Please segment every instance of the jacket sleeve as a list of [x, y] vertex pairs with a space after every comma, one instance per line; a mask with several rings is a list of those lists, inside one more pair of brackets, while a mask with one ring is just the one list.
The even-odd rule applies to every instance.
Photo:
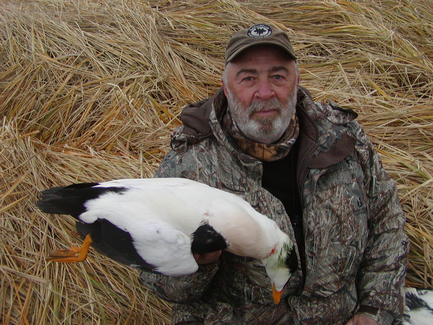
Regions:
[[357, 146], [357, 150], [361, 158], [365, 176], [365, 182], [369, 212], [369, 218], [368, 222], [369, 234], [366, 248], [358, 275], [357, 285], [360, 305], [360, 312], [372, 317], [380, 324], [391, 324], [394, 319], [399, 319], [402, 315], [404, 307], [404, 285], [407, 268], [407, 257], [409, 245], [409, 241], [404, 229], [405, 217], [400, 204], [395, 182], [390, 178], [383, 168], [379, 157], [372, 144], [367, 138], [360, 127], [357, 127], [359, 141]]
[[[161, 298], [168, 301], [178, 303], [186, 303], [194, 301], [200, 298], [208, 288], [212, 279], [219, 267], [219, 260], [212, 263], [204, 265], [199, 265], [199, 269], [196, 273], [189, 275], [175, 277], [171, 276], [167, 276], [145, 272], [141, 272], [140, 279], [144, 285], [156, 295]], [[162, 178], [173, 177], [194, 178], [195, 160], [189, 152], [183, 154], [179, 154], [172, 149], [167, 155], [159, 167], [154, 177]], [[194, 180], [200, 181], [198, 178]]]

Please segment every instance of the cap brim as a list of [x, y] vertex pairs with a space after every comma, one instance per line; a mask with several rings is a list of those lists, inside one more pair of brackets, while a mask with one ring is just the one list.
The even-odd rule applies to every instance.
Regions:
[[279, 43], [277, 42], [267, 41], [263, 40], [263, 41], [251, 43], [252, 44], [246, 44], [234, 52], [226, 59], [226, 63], [230, 62], [237, 56], [242, 52], [249, 48], [260, 45], [274, 45], [279, 47], [285, 51], [291, 58], [292, 59], [296, 61], [297, 59], [295, 55], [285, 47]]

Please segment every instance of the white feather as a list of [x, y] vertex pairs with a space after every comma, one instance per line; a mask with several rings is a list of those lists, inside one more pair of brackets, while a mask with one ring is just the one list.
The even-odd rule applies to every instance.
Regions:
[[228, 251], [238, 255], [254, 257], [262, 260], [268, 257], [283, 237], [289, 239], [276, 225], [273, 221], [254, 210], [247, 202], [233, 194], [213, 188], [201, 183], [181, 178], [156, 178], [152, 179], [129, 179], [112, 181], [99, 184], [97, 187], [122, 187], [128, 189], [122, 193], [111, 192], [104, 194], [97, 198], [86, 202], [87, 211], [81, 214], [78, 218], [87, 223], [92, 223], [98, 219], [106, 219], [121, 229], [130, 233], [137, 251], [147, 262], [158, 267], [157, 271], [169, 275], [179, 275], [192, 273], [196, 271], [198, 267], [191, 253], [191, 240], [190, 235], [204, 222], [208, 223], [225, 238], [228, 245]]
[[[405, 310], [404, 314], [405, 318], [403, 325], [433, 325], [433, 290], [429, 290], [410, 288], [406, 288], [406, 303]], [[410, 299], [411, 304], [407, 304]]]

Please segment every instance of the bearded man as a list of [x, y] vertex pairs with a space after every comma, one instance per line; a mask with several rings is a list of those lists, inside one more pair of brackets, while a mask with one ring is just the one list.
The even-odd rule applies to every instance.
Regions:
[[222, 88], [212, 97], [186, 107], [180, 117], [184, 125], [174, 131], [171, 142], [172, 149], [161, 164], [155, 176], [189, 178], [241, 196], [258, 211], [275, 221], [295, 242], [298, 267], [285, 287], [279, 304], [274, 304], [265, 270], [260, 261], [220, 251], [196, 256], [200, 269], [195, 274], [179, 277], [162, 276], [143, 272], [140, 276], [144, 284], [160, 297], [173, 303], [173, 324], [330, 324], [334, 325], [389, 324], [396, 323], [404, 311], [403, 287], [407, 264], [408, 239], [404, 232], [405, 217], [400, 206], [395, 184], [386, 173], [374, 148], [355, 119], [357, 114], [333, 104], [315, 103], [307, 90], [299, 86], [299, 73], [294, 52], [287, 34], [262, 23], [237, 32], [228, 42], [225, 56], [226, 66], [222, 80]]

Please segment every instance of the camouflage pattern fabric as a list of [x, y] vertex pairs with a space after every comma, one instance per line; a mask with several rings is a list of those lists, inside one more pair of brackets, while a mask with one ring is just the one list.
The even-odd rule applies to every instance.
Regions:
[[[300, 125], [300, 147], [297, 178], [302, 197], [305, 246], [306, 273], [299, 267], [285, 288], [279, 306], [273, 303], [270, 282], [260, 261], [224, 252], [218, 262], [201, 266], [195, 274], [179, 277], [171, 277], [147, 273], [140, 274], [141, 281], [158, 296], [173, 303], [173, 324], [191, 323], [204, 324], [344, 324], [357, 312], [371, 313], [379, 324], [391, 324], [401, 317], [404, 303], [403, 288], [407, 265], [408, 239], [404, 231], [405, 218], [400, 205], [395, 184], [386, 173], [374, 148], [355, 119], [357, 114], [332, 104], [314, 103], [305, 90], [301, 88], [298, 94], [297, 112]], [[171, 143], [172, 147], [154, 177], [181, 177], [193, 179], [240, 196], [250, 203], [256, 210], [272, 219], [295, 241], [293, 228], [281, 202], [261, 186], [262, 162], [233, 147], [220, 125], [226, 109], [226, 99], [221, 89], [211, 98], [186, 108], [182, 117], [184, 125], [174, 131]]]

